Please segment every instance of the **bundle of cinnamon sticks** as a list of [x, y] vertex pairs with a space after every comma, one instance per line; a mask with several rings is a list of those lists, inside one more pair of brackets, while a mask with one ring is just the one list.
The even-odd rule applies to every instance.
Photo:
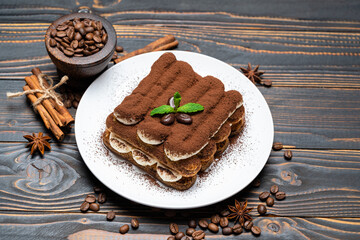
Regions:
[[178, 45], [178, 42], [173, 35], [166, 35], [166, 36], [159, 39], [149, 44], [143, 48], [136, 50], [118, 58], [113, 61], [116, 63], [118, 63], [124, 60], [137, 55], [144, 53], [152, 52], [157, 51], [166, 50], [174, 48]]
[[[35, 108], [39, 114], [44, 123], [45, 127], [53, 133], [57, 140], [62, 141], [64, 137], [64, 133], [61, 128], [67, 127], [70, 124], [74, 122], [74, 119], [66, 108], [66, 107], [59, 105], [53, 98], [49, 98], [41, 101]], [[23, 91], [39, 89], [42, 89], [38, 78], [41, 73], [40, 68], [35, 68], [31, 70], [34, 75], [24, 78], [27, 84], [23, 87]], [[34, 104], [38, 99], [44, 95], [41, 93], [27, 94], [27, 98]], [[49, 88], [50, 86], [48, 82], [44, 80], [43, 84], [45, 88]]]

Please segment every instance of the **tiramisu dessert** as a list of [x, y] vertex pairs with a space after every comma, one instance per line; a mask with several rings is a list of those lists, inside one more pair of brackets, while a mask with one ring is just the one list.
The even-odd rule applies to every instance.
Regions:
[[229, 137], [240, 133], [244, 126], [245, 114], [242, 97], [238, 91], [233, 90], [225, 92], [223, 82], [212, 76], [202, 77], [193, 71], [192, 67], [186, 62], [178, 61], [172, 53], [164, 53], [152, 66], [150, 72], [139, 84], [107, 118], [106, 123], [106, 129], [103, 135], [103, 140], [106, 146], [113, 152], [129, 161], [166, 185], [179, 190], [186, 190], [193, 185], [197, 177], [198, 172], [207, 169], [213, 161], [215, 154], [220, 154], [229, 146]]

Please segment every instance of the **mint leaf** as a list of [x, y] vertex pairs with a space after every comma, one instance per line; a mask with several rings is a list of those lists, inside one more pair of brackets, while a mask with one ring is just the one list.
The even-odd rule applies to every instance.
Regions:
[[150, 115], [152, 116], [158, 114], [163, 114], [174, 113], [175, 111], [171, 106], [167, 105], [163, 105], [161, 106], [156, 108], [151, 111]]
[[201, 111], [205, 110], [204, 109], [204, 108], [201, 104], [195, 103], [188, 103], [182, 106], [177, 109], [177, 112], [188, 113], [193, 113]]
[[179, 92], [176, 92], [174, 95], [174, 100], [175, 110], [179, 107], [181, 99], [181, 96]]

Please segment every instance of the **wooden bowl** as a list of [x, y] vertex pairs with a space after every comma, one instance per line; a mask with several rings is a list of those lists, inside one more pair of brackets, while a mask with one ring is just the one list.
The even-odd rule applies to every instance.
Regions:
[[[86, 87], [94, 80], [95, 76], [104, 70], [107, 66], [113, 55], [117, 42], [116, 33], [110, 22], [103, 18], [91, 13], [73, 13], [61, 17], [52, 23], [46, 31], [45, 40], [46, 49], [52, 61], [56, 66], [60, 72], [69, 77], [68, 84], [73, 87], [78, 88], [82, 88]], [[82, 19], [86, 18], [102, 22], [103, 27], [107, 33], [108, 39], [104, 47], [98, 52], [90, 56], [76, 57], [68, 57], [56, 47], [50, 47], [49, 42], [51, 37], [50, 32], [62, 23], [68, 20], [73, 20], [74, 18], [78, 18]]]

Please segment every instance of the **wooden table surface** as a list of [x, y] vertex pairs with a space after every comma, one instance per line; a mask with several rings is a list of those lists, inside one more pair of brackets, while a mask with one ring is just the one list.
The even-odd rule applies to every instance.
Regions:
[[[181, 232], [185, 230], [187, 221], [191, 218], [208, 218], [236, 200], [249, 200], [250, 207], [256, 207], [259, 203], [258, 194], [269, 189], [274, 183], [287, 193], [287, 199], [268, 208], [269, 215], [260, 218], [254, 210], [255, 224], [262, 228], [262, 239], [360, 239], [360, 37], [360, 1], [267, 0], [247, 1], [226, 0], [170, 1], [164, 0], [140, 1], [120, 0], [114, 1], [56, 0], [40, 1], [14, 0], [0, 3], [0, 230], [0, 239], [166, 239], [169, 234], [169, 222], [179, 223]], [[52, 143], [52, 149], [42, 157], [38, 155], [30, 157], [23, 135], [41, 131], [48, 133], [39, 118], [32, 110], [25, 98], [7, 99], [6, 92], [18, 92], [24, 84], [24, 77], [30, 75], [32, 67], [38, 67], [50, 76], [57, 77], [56, 69], [47, 55], [44, 45], [44, 33], [51, 22], [63, 15], [75, 12], [82, 6], [90, 7], [93, 12], [109, 20], [115, 27], [119, 44], [128, 52], [142, 47], [154, 40], [167, 34], [172, 34], [180, 41], [177, 49], [198, 52], [217, 58], [237, 68], [244, 66], [249, 62], [265, 71], [264, 78], [274, 82], [271, 88], [258, 87], [266, 99], [272, 112], [275, 128], [275, 141], [283, 142], [285, 148], [293, 150], [294, 158], [287, 162], [283, 157], [283, 151], [273, 152], [260, 175], [261, 184], [259, 188], [249, 187], [226, 200], [211, 206], [191, 210], [173, 211], [143, 206], [130, 201], [107, 190], [108, 199], [99, 212], [80, 213], [79, 207], [87, 194], [93, 193], [93, 186], [100, 184], [84, 164], [77, 148], [73, 132], [67, 135], [62, 144]], [[118, 231], [121, 225], [130, 221], [134, 216], [140, 220], [140, 228], [122, 236]], [[255, 239], [251, 233], [245, 232], [239, 236], [207, 233], [207, 239]], [[113, 222], [106, 221], [106, 212], [113, 210], [118, 214]], [[75, 115], [76, 110], [72, 108], [71, 113]]]

